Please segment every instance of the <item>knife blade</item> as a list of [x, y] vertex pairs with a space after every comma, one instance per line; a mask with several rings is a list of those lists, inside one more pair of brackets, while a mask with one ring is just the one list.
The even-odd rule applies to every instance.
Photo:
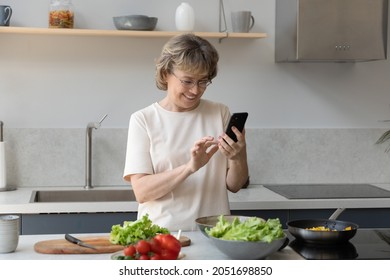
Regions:
[[79, 239], [74, 237], [69, 234], [65, 234], [65, 239], [70, 242], [77, 245], [88, 248], [92, 249], [97, 250], [96, 247], [95, 247], [84, 242]]

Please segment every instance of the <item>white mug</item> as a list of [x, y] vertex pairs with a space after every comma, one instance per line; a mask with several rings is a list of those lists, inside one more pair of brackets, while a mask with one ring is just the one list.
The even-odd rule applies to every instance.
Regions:
[[235, 12], [231, 12], [231, 18], [232, 22], [233, 32], [246, 33], [248, 33], [253, 27], [255, 23], [255, 20], [250, 11], [239, 11]]

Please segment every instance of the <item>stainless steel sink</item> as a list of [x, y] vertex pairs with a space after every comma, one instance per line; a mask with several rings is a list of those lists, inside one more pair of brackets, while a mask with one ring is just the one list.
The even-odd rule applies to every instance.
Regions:
[[136, 201], [135, 196], [133, 190], [129, 189], [123, 190], [103, 190], [92, 189], [88, 190], [45, 190], [33, 191], [30, 199], [30, 203], [60, 202], [104, 202], [127, 201]]

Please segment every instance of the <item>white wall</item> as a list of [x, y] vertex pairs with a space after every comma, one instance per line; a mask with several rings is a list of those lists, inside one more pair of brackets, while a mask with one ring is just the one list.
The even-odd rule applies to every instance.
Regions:
[[[220, 52], [219, 74], [207, 91], [204, 97], [225, 102], [234, 111], [248, 111], [249, 115], [247, 137], [250, 169], [252, 183], [311, 183], [315, 182], [388, 183], [390, 179], [388, 169], [390, 157], [383, 152], [387, 145], [374, 145], [375, 141], [390, 124], [377, 121], [390, 118], [390, 61], [383, 61], [351, 64], [327, 63], [276, 64], [274, 60], [275, 0], [224, 0], [229, 30], [231, 10], [251, 9], [257, 21], [253, 32], [267, 32], [268, 38], [242, 40], [230, 39], [219, 42], [215, 39], [211, 40]], [[164, 94], [154, 86], [154, 60], [159, 54], [166, 38], [144, 39], [109, 37], [49, 36], [0, 34], [0, 120], [5, 122], [5, 139], [7, 143], [7, 178], [12, 186], [28, 186], [82, 185], [84, 181], [85, 131], [86, 123], [99, 120], [105, 113], [109, 114], [101, 129], [94, 133], [93, 183], [97, 185], [119, 185], [124, 183], [122, 178], [128, 122], [131, 113], [162, 98]], [[131, 14], [146, 14], [160, 18], [156, 29], [174, 31], [174, 12], [182, 0], [73, 0], [76, 11], [76, 28], [113, 29], [112, 16]], [[49, 0], [3, 0], [2, 4], [13, 6], [12, 26], [47, 27]], [[218, 31], [218, 0], [187, 0], [196, 9], [196, 31]]]
[[[97, 121], [105, 113], [109, 114], [103, 127], [126, 128], [131, 113], [161, 98], [164, 93], [157, 90], [154, 83], [154, 61], [166, 39], [140, 39], [130, 38], [17, 35], [0, 34], [0, 120], [4, 121], [6, 127], [23, 128], [81, 128], [91, 121]], [[252, 10], [256, 21], [253, 32], [267, 32], [267, 39], [245, 40], [225, 39], [221, 44], [216, 40], [211, 40], [219, 50], [221, 58], [219, 74], [204, 97], [225, 102], [234, 111], [246, 110], [250, 114], [248, 128], [346, 128], [387, 127], [377, 120], [390, 119], [390, 61], [383, 61], [351, 64], [325, 63], [278, 64], [274, 63], [275, 0], [225, 0], [226, 15], [230, 29], [230, 11], [244, 9]], [[112, 16], [128, 14], [145, 14], [159, 17], [158, 30], [174, 30], [174, 13], [181, 0], [73, 0], [76, 13], [76, 28], [113, 29]], [[12, 26], [47, 27], [47, 21], [49, 0], [10, 0], [1, 2], [13, 6]], [[187, 0], [196, 10], [196, 31], [218, 31], [218, 0]]]

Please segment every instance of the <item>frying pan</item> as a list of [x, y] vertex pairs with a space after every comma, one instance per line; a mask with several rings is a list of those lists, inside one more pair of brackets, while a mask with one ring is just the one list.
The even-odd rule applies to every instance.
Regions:
[[[288, 230], [297, 240], [302, 241], [307, 243], [328, 244], [332, 244], [343, 243], [349, 241], [353, 237], [354, 237], [359, 226], [356, 224], [351, 222], [336, 220], [339, 215], [346, 209], [344, 208], [338, 208], [331, 216], [329, 219], [315, 219], [295, 220], [287, 222]], [[307, 228], [316, 227], [321, 226], [328, 227], [331, 231], [318, 231], [310, 230]], [[351, 227], [351, 230], [343, 230], [347, 227]]]

